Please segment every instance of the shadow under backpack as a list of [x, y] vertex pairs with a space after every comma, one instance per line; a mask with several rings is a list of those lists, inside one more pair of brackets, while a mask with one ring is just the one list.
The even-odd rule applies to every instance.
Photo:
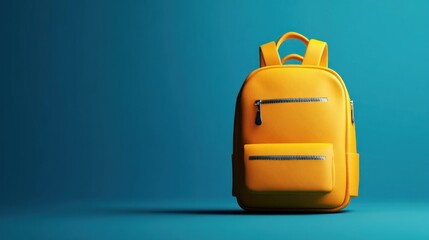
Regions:
[[[297, 211], [320, 212], [336, 212], [346, 207], [352, 197], [358, 197], [359, 175], [359, 155], [356, 150], [356, 141], [353, 105], [343, 81], [337, 73], [328, 67], [328, 48], [325, 42], [307, 38], [295, 32], [290, 32], [283, 35], [277, 43], [271, 42], [260, 46], [260, 67], [249, 74], [242, 87], [237, 98], [235, 114], [232, 161], [233, 165], [233, 194], [241, 208], [252, 211]], [[281, 59], [277, 51], [284, 41], [292, 38], [300, 40], [307, 45], [304, 57], [297, 54], [291, 54]], [[290, 59], [302, 61], [300, 65], [283, 64]]]

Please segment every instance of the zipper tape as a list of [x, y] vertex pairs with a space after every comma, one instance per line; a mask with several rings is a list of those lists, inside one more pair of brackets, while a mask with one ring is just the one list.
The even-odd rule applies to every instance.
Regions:
[[325, 160], [326, 158], [326, 156], [322, 155], [257, 155], [255, 156], [249, 156], [249, 160]]

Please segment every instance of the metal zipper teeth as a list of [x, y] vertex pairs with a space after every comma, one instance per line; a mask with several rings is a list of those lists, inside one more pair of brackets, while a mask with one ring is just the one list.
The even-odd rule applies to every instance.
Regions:
[[328, 98], [326, 97], [304, 97], [302, 98], [282, 98], [274, 99], [256, 100], [255, 103], [257, 110], [255, 121], [255, 124], [259, 126], [260, 125], [262, 125], [262, 121], [261, 106], [263, 104], [267, 104], [288, 103], [297, 103], [318, 102], [328, 102]]
[[322, 155], [257, 155], [255, 156], [249, 156], [249, 160], [325, 160], [326, 158], [326, 156]]
[[285, 98], [273, 99], [257, 100], [255, 103], [259, 101], [260, 101], [260, 104], [267, 104], [286, 103], [293, 103], [312, 102], [328, 102], [328, 98], [326, 97], [305, 97], [303, 98]]

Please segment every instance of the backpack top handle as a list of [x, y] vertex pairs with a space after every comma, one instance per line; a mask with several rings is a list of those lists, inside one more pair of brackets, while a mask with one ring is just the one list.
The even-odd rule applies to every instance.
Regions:
[[[275, 65], [283, 65], [286, 61], [294, 59], [302, 62], [303, 65], [312, 65], [326, 67], [328, 66], [328, 48], [326, 43], [318, 40], [313, 39], [309, 40], [304, 36], [298, 33], [294, 32], [288, 32], [283, 35], [278, 39], [277, 43], [271, 42], [261, 45], [259, 49], [260, 55], [260, 67]], [[307, 47], [304, 57], [300, 55], [296, 54], [290, 54], [285, 57], [282, 60], [279, 55], [278, 50], [282, 44], [289, 39], [296, 39], [302, 41]]]

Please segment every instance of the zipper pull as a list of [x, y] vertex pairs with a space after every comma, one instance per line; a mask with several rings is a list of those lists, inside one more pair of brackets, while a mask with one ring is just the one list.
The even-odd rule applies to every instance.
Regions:
[[257, 125], [261, 125], [262, 123], [261, 108], [261, 100], [257, 100], [255, 101], [255, 105], [257, 108], [256, 116], [255, 120], [255, 124]]
[[353, 100], [350, 100], [351, 110], [351, 121], [353, 125], [355, 122], [354, 113], [354, 109]]

